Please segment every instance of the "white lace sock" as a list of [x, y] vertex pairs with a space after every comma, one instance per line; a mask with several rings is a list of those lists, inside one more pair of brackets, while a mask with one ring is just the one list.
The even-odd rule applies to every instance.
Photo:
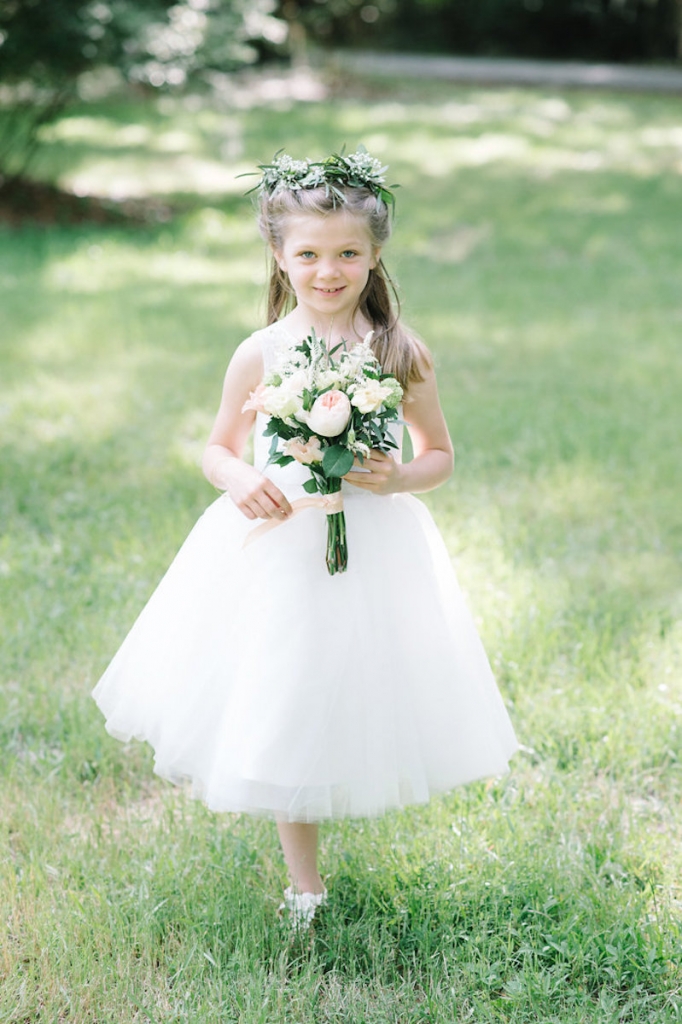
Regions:
[[279, 912], [288, 911], [291, 926], [295, 929], [308, 929], [314, 917], [316, 909], [324, 904], [327, 899], [327, 890], [317, 894], [308, 892], [300, 893], [289, 887], [284, 891], [284, 902], [280, 905]]

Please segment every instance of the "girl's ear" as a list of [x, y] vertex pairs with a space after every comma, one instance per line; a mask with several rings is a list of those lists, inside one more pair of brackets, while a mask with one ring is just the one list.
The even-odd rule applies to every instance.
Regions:
[[380, 260], [381, 248], [377, 248], [373, 251], [372, 258], [370, 265], [370, 269], [376, 269], [377, 266]]

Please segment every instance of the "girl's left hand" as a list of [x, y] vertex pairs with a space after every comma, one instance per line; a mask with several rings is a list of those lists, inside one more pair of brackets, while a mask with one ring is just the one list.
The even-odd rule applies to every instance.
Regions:
[[343, 479], [355, 486], [382, 495], [394, 493], [400, 490], [401, 464], [397, 463], [393, 457], [376, 449], [372, 449], [369, 456], [361, 463], [357, 459], [354, 467]]

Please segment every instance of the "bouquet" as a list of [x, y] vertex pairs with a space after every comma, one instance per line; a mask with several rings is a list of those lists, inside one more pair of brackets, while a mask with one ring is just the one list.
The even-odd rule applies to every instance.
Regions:
[[303, 488], [310, 494], [338, 496], [320, 503], [326, 509], [328, 530], [326, 561], [329, 574], [346, 571], [348, 561], [346, 526], [341, 496], [342, 477], [352, 469], [356, 458], [361, 464], [373, 448], [387, 453], [398, 447], [390, 433], [390, 423], [399, 422], [398, 408], [404, 391], [395, 376], [383, 373], [370, 345], [373, 331], [350, 349], [344, 341], [329, 352], [324, 341], [312, 331], [301, 343], [282, 352], [244, 406], [270, 416], [264, 435], [272, 437], [268, 463], [285, 466], [295, 461], [308, 467], [311, 475]]

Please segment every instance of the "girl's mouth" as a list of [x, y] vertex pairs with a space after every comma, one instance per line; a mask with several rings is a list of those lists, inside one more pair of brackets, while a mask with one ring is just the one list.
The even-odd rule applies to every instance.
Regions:
[[340, 293], [343, 289], [343, 285], [335, 288], [317, 288], [316, 290], [321, 293], [324, 294], [332, 295]]

